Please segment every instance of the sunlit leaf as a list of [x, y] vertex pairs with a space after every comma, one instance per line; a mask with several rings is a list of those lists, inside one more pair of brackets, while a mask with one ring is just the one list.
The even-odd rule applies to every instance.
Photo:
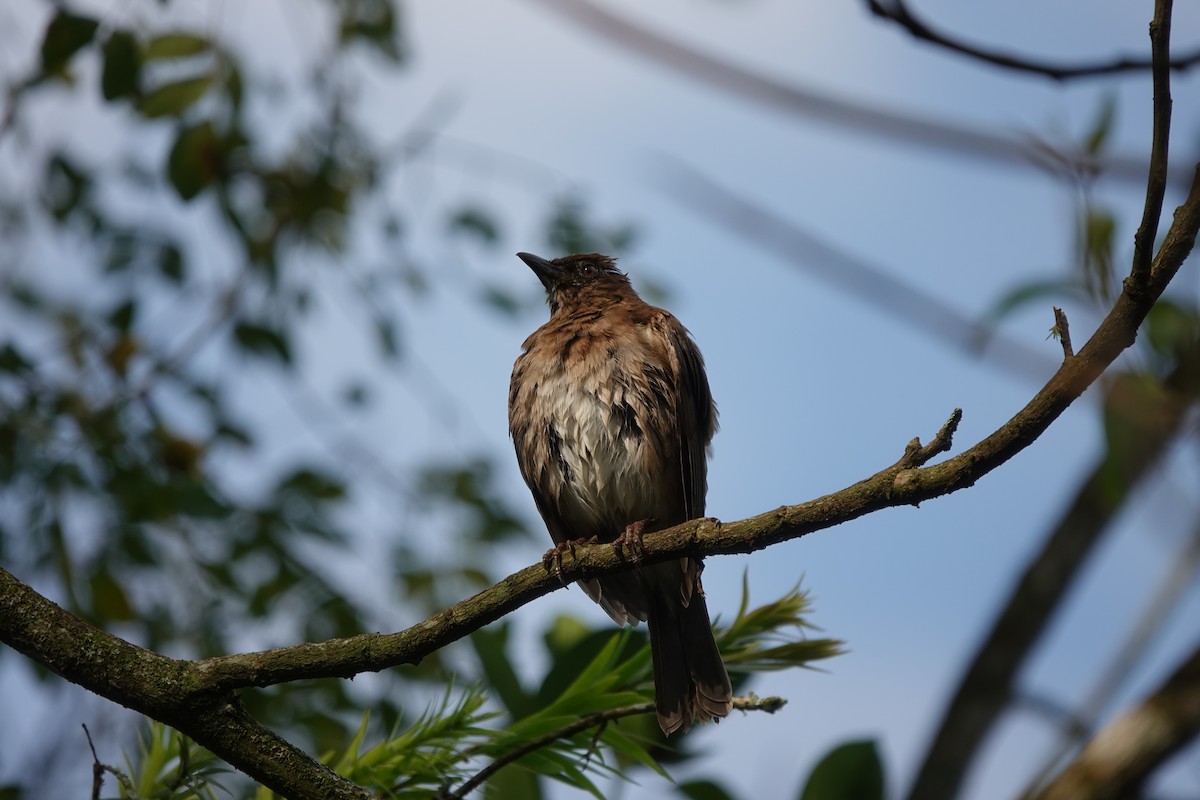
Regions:
[[197, 35], [185, 32], [172, 32], [152, 38], [146, 44], [144, 57], [147, 61], [159, 59], [178, 58], [196, 55], [208, 49], [210, 45], [209, 40]]
[[1200, 340], [1200, 314], [1196, 307], [1187, 307], [1168, 299], [1160, 299], [1151, 309], [1144, 324], [1147, 332], [1147, 340], [1153, 350], [1163, 359], [1172, 362], [1183, 354], [1195, 348]]
[[138, 110], [147, 118], [156, 118], [164, 116], [179, 116], [202, 98], [212, 85], [214, 78], [209, 74], [163, 85], [145, 94], [137, 103]]
[[1115, 93], [1110, 92], [1105, 95], [1091, 129], [1087, 135], [1084, 144], [1084, 152], [1094, 156], [1100, 154], [1113, 129], [1116, 118], [1117, 102]]

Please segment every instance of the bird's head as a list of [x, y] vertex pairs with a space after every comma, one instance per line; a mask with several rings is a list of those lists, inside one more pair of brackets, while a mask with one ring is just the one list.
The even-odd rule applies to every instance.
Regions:
[[521, 252], [516, 255], [533, 270], [545, 288], [552, 314], [562, 309], [568, 310], [600, 304], [605, 301], [622, 297], [632, 292], [627, 276], [618, 270], [614, 258], [597, 253], [573, 254], [552, 260], [548, 260], [529, 253]]

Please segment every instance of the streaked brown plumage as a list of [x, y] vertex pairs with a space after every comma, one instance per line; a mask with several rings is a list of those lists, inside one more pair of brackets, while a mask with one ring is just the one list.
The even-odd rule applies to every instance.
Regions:
[[[509, 397], [509, 423], [519, 466], [557, 548], [546, 555], [558, 559], [569, 544], [594, 538], [606, 543], [665, 528], [705, 514], [706, 450], [717, 426], [715, 410], [699, 350], [686, 330], [670, 313], [643, 302], [610, 257], [597, 254], [572, 255], [550, 261], [522, 252], [518, 255], [545, 285], [552, 318], [526, 339], [512, 374]], [[658, 721], [665, 734], [689, 729], [695, 719], [707, 721], [726, 716], [731, 709], [732, 687], [713, 637], [700, 580], [700, 561], [685, 558], [579, 583], [619, 624], [647, 621], [652, 648]]]

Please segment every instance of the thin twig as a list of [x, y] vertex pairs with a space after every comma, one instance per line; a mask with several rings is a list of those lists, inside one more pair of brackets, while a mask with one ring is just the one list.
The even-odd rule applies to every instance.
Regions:
[[103, 777], [105, 770], [104, 766], [100, 761], [87, 725], [85, 722], [82, 726], [93, 756], [93, 767], [92, 800], [99, 800], [103, 784]]
[[1065, 313], [1061, 308], [1054, 306], [1053, 311], [1055, 319], [1055, 324], [1051, 329], [1051, 336], [1058, 339], [1062, 347], [1065, 360], [1073, 357], [1074, 353], [1070, 335], [1069, 322]]
[[1172, 0], [1156, 0], [1154, 17], [1149, 26], [1153, 67], [1153, 121], [1152, 144], [1143, 217], [1134, 239], [1135, 243], [1131, 276], [1135, 289], [1147, 281], [1165, 194], [1169, 161], [1169, 142], [1172, 102], [1170, 91], [1171, 68], [1169, 52], [1172, 8]]
[[919, 438], [912, 439], [906, 447], [905, 452], [898, 464], [901, 468], [910, 468], [923, 466], [937, 455], [948, 451], [952, 446], [952, 439], [962, 418], [962, 408], [956, 408], [928, 445], [922, 446]]
[[[1149, 70], [1153, 65], [1153, 60], [1124, 57], [1107, 61], [1070, 65], [1035, 61], [968, 44], [935, 29], [911, 11], [905, 0], [866, 0], [868, 9], [876, 16], [896, 23], [918, 39], [986, 63], [1015, 71], [1035, 74], [1061, 81]], [[1168, 69], [1184, 71], [1200, 63], [1200, 49], [1168, 63]]]

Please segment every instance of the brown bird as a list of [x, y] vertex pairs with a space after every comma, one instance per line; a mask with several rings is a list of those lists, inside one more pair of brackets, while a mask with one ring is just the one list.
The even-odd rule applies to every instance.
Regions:
[[[509, 424], [520, 469], [556, 546], [545, 555], [546, 565], [560, 564], [565, 551], [587, 541], [611, 542], [636, 553], [643, 533], [663, 529], [704, 515], [707, 484], [706, 450], [717, 427], [716, 413], [700, 352], [686, 329], [668, 312], [643, 302], [610, 257], [594, 253], [572, 255], [550, 261], [527, 253], [517, 253], [545, 285], [551, 319], [528, 337], [514, 366], [509, 393]], [[712, 632], [701, 583], [699, 559], [683, 558], [639, 567], [633, 571], [580, 581], [583, 590], [619, 624], [647, 621], [652, 650], [657, 716], [665, 735], [729, 715], [732, 705], [732, 688]]]

